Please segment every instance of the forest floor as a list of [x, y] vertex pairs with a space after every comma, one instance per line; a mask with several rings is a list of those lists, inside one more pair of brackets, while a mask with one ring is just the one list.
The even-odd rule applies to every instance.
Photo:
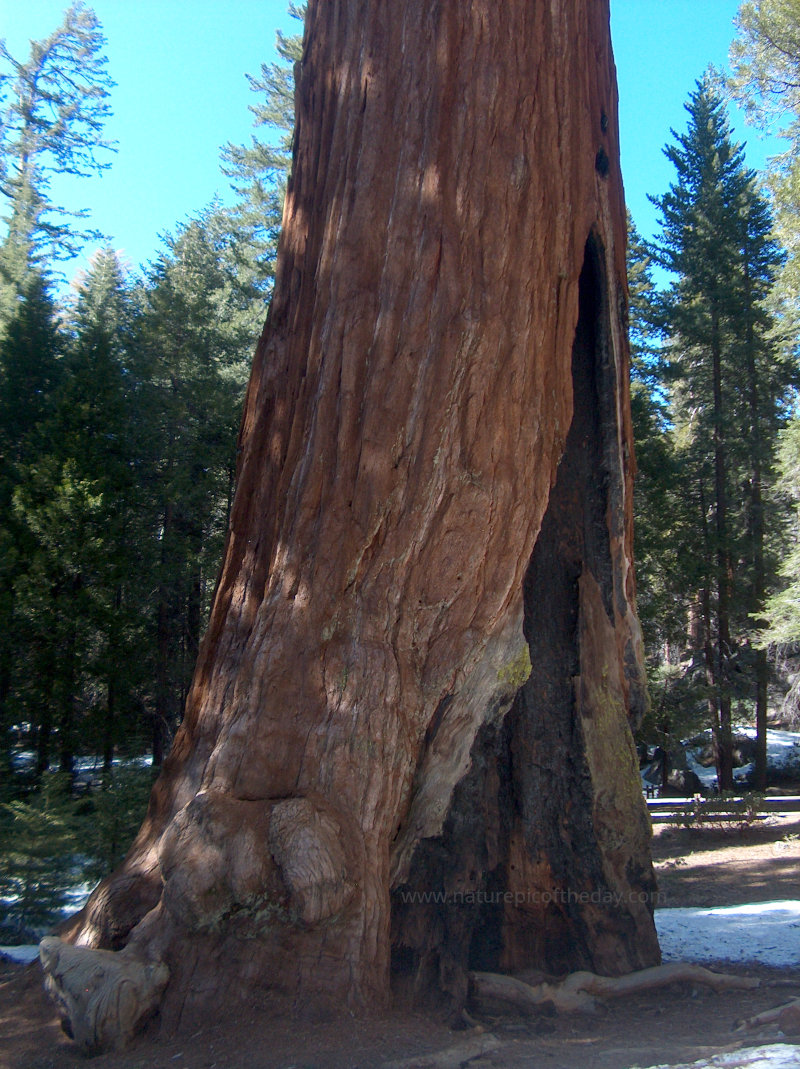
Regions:
[[[793, 967], [779, 969], [762, 964], [721, 962], [713, 967], [723, 971], [796, 982], [796, 986], [716, 994], [704, 988], [677, 986], [609, 1003], [605, 1014], [595, 1017], [563, 1016], [477, 1015], [478, 1028], [452, 1032], [441, 1020], [422, 1014], [400, 1013], [364, 1020], [349, 1018], [311, 1024], [274, 1020], [255, 998], [235, 1018], [211, 1023], [193, 1034], [159, 1036], [155, 1025], [124, 1054], [107, 1054], [87, 1062], [61, 1031], [56, 1014], [44, 994], [38, 964], [24, 967], [0, 961], [0, 1068], [14, 1069], [202, 1069], [373, 1069], [394, 1064], [404, 1069], [518, 1067], [545, 1069], [627, 1069], [667, 1063], [684, 1063], [761, 1044], [800, 1043], [800, 1036], [784, 1037], [774, 1031], [746, 1035], [733, 1031], [737, 1020], [800, 996], [800, 959]], [[655, 827], [654, 858], [666, 907], [724, 906], [800, 898], [800, 814], [773, 818], [744, 832], [676, 829], [662, 824]]]

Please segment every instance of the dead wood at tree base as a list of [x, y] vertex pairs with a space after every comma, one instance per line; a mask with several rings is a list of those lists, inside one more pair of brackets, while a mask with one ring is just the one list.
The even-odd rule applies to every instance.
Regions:
[[544, 981], [535, 985], [528, 984], [516, 978], [495, 973], [475, 972], [470, 974], [473, 996], [480, 1000], [489, 1000], [507, 1003], [525, 1012], [537, 1011], [550, 1006], [554, 1007], [557, 1013], [597, 1013], [599, 999], [613, 998], [639, 993], [677, 983], [703, 984], [716, 990], [748, 990], [761, 986], [760, 980], [755, 978], [715, 973], [701, 966], [678, 962], [653, 967], [616, 977], [604, 977], [585, 971], [574, 972], [559, 982]]
[[737, 1026], [737, 1031], [753, 1031], [763, 1027], [774, 1025], [785, 1035], [800, 1035], [800, 998], [798, 998], [739, 1022]]
[[381, 1069], [458, 1069], [465, 1064], [495, 1051], [502, 1046], [500, 1040], [492, 1034], [476, 1034], [450, 1047], [439, 1051], [384, 1063]]
[[40, 943], [40, 959], [45, 972], [45, 988], [58, 1007], [64, 1028], [85, 1054], [93, 1054], [112, 1049], [124, 1049], [141, 1025], [157, 1007], [169, 978], [169, 970], [163, 962], [145, 960], [132, 948], [115, 952], [73, 946], [56, 937], [47, 937]]

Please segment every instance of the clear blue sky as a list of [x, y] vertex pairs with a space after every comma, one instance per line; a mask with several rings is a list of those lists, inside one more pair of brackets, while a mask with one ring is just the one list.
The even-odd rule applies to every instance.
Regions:
[[[684, 109], [689, 93], [711, 63], [718, 68], [727, 68], [728, 48], [736, 32], [732, 22], [740, 7], [740, 0], [611, 0], [612, 34], [620, 97], [621, 158], [627, 204], [642, 235], [651, 237], [657, 226], [657, 213], [646, 197], [663, 193], [675, 177], [675, 170], [663, 154], [663, 146], [671, 139], [670, 128], [683, 132], [688, 118]], [[746, 143], [746, 161], [755, 170], [762, 168], [767, 157], [783, 149], [779, 139], [765, 139], [755, 128], [746, 126], [742, 114], [733, 108], [731, 118], [735, 140]]]
[[[275, 29], [294, 30], [299, 24], [287, 17], [285, 0], [96, 0], [91, 4], [104, 27], [111, 75], [117, 83], [111, 101], [114, 114], [107, 133], [120, 144], [111, 169], [100, 178], [56, 185], [53, 192], [68, 207], [92, 206], [92, 224], [111, 236], [113, 246], [123, 250], [134, 266], [153, 258], [159, 247], [158, 235], [205, 207], [217, 192], [227, 197], [227, 181], [219, 172], [219, 149], [226, 141], [245, 142], [251, 133], [250, 91], [244, 75], [274, 58]], [[623, 172], [628, 203], [641, 232], [650, 236], [657, 223], [646, 195], [663, 193], [674, 174], [662, 152], [671, 128], [684, 129], [686, 116], [683, 107], [691, 88], [709, 64], [725, 65], [739, 0], [611, 0], [613, 40], [619, 80]], [[27, 57], [27, 41], [43, 37], [59, 23], [66, 0], [0, 0], [0, 32], [15, 55]], [[748, 163], [760, 167], [767, 150], [755, 132], [734, 116], [737, 138], [748, 141]]]

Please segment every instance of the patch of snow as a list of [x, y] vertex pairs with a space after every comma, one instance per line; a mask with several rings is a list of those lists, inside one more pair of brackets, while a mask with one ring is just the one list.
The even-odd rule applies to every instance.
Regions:
[[38, 943], [37, 945], [5, 946], [0, 946], [0, 956], [22, 964], [28, 964], [38, 959], [39, 953]]
[[73, 773], [78, 774], [85, 772], [93, 772], [102, 769], [102, 757], [94, 756], [79, 756], [74, 758], [73, 763]]
[[[767, 765], [771, 772], [787, 775], [800, 774], [800, 733], [767, 728]], [[688, 768], [698, 776], [703, 788], [713, 791], [717, 785], [716, 771], [713, 765], [706, 767], [699, 762], [698, 756], [711, 739], [710, 728], [691, 739], [683, 740], [682, 744], [684, 749]], [[734, 780], [737, 784], [746, 785], [754, 772], [753, 762], [733, 769]], [[735, 727], [733, 736], [755, 740], [757, 736], [756, 727]]]
[[714, 765], [707, 767], [703, 765], [698, 761], [692, 748], [686, 746], [685, 753], [688, 769], [696, 775], [705, 789], [712, 791], [716, 789], [717, 783], [717, 774]]
[[11, 758], [11, 764], [14, 770], [21, 772], [34, 770], [37, 762], [37, 755], [34, 751], [26, 750], [12, 751]]
[[[152, 767], [152, 752], [138, 757], [126, 758], [114, 758], [111, 764], [115, 767], [142, 768], [148, 768]], [[800, 739], [800, 735], [797, 737]]]
[[83, 882], [73, 886], [66, 891], [65, 896], [65, 904], [61, 912], [66, 917], [83, 908], [95, 887], [97, 882]]
[[[774, 729], [767, 729], [767, 755], [768, 765], [774, 769], [781, 770], [792, 770], [800, 767], [800, 733], [786, 731]], [[736, 729], [735, 733], [751, 739], [756, 739], [756, 729], [752, 727], [741, 729]]]
[[[745, 765], [736, 767], [733, 776], [735, 784], [740, 784], [746, 786], [750, 783], [755, 771], [755, 765], [753, 761]], [[775, 766], [769, 766], [771, 771], [775, 771]]]
[[787, 900], [708, 909], [694, 908], [666, 908], [655, 910], [655, 922], [664, 961], [686, 960], [695, 962], [712, 961], [753, 961], [768, 965], [800, 967], [800, 900]]
[[707, 1059], [703, 1059], [690, 1063], [653, 1066], [649, 1069], [797, 1069], [800, 1064], [800, 1046], [779, 1043], [720, 1054]]
[[[91, 756], [80, 756], [75, 758], [73, 767], [76, 774], [83, 773], [101, 773], [103, 769], [103, 760], [101, 756], [95, 755]], [[112, 761], [112, 768], [146, 768], [152, 766], [152, 754], [146, 754], [136, 757], [115, 757]]]

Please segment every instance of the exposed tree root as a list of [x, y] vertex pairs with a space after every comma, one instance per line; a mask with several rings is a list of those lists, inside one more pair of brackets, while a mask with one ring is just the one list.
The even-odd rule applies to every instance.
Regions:
[[689, 983], [707, 985], [716, 991], [753, 989], [762, 985], [758, 978], [716, 973], [699, 965], [684, 963], [671, 963], [649, 968], [618, 977], [604, 977], [585, 971], [572, 973], [561, 981], [546, 981], [532, 985], [512, 977], [494, 973], [476, 972], [470, 974], [472, 993], [476, 999], [504, 1002], [526, 1012], [535, 1011], [551, 1005], [559, 1013], [597, 1013], [599, 999], [612, 998], [638, 993], [676, 983]]
[[458, 1069], [473, 1060], [496, 1050], [501, 1044], [497, 1037], [490, 1034], [480, 1034], [471, 1037], [455, 1045], [440, 1051], [422, 1055], [416, 1055], [410, 1058], [383, 1063], [382, 1069]]
[[774, 1008], [738, 1022], [736, 1031], [750, 1031], [774, 1024], [786, 1035], [800, 1035], [800, 997]]
[[62, 1018], [62, 1027], [86, 1054], [95, 1054], [112, 1049], [121, 1050], [128, 1044], [140, 1025], [157, 1007], [169, 978], [169, 968], [162, 962], [142, 958], [133, 944], [117, 952], [71, 945], [56, 937], [47, 937], [40, 942], [40, 958], [45, 974], [45, 988], [58, 1007]]

